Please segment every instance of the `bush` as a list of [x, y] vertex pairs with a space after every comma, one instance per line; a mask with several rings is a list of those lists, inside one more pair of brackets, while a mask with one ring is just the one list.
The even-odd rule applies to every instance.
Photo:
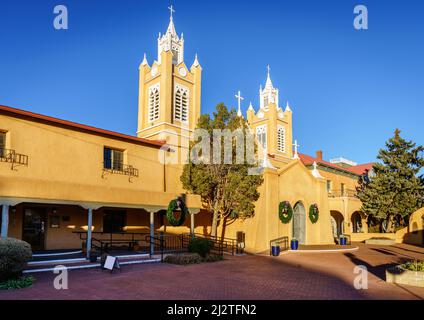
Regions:
[[26, 276], [28, 277], [23, 277], [16, 279], [7, 280], [6, 282], [0, 283], [0, 290], [4, 290], [19, 289], [24, 288], [30, 286], [34, 283], [35, 279], [31, 276]]
[[410, 271], [424, 271], [424, 261], [409, 261], [402, 265], [402, 269], [403, 268]]
[[174, 255], [168, 255], [164, 260], [165, 263], [175, 264], [182, 265], [196, 264], [201, 263], [201, 256], [196, 253], [192, 254], [188, 254]]
[[22, 271], [26, 268], [27, 263], [32, 257], [32, 253], [31, 246], [26, 242], [17, 239], [11, 238], [2, 238], [0, 241], [0, 282], [12, 279], [18, 279], [22, 275]]
[[198, 254], [203, 258], [204, 258], [209, 254], [211, 249], [213, 245], [213, 243], [207, 239], [203, 238], [199, 238], [193, 237], [190, 241], [188, 248], [189, 252]]

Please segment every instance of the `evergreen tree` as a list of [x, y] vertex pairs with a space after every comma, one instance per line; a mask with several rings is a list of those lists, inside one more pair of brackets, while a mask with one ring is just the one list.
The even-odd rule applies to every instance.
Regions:
[[386, 148], [379, 151], [378, 159], [381, 161], [373, 166], [373, 174], [367, 174], [359, 179], [359, 185], [357, 188], [357, 196], [362, 202], [362, 211], [382, 222], [387, 232], [393, 231], [395, 217], [399, 216], [408, 219], [411, 214], [424, 205], [424, 179], [420, 171], [424, 166], [423, 146], [417, 146], [413, 141], [407, 141], [400, 136], [400, 130], [396, 129], [394, 136], [386, 142]]
[[[206, 209], [212, 213], [212, 221], [211, 236], [217, 236], [217, 226], [222, 223], [224, 234], [226, 224], [229, 219], [242, 218], [247, 218], [253, 216], [254, 212], [254, 203], [259, 197], [258, 187], [262, 184], [263, 180], [262, 175], [249, 175], [247, 171], [255, 166], [245, 160], [243, 164], [237, 164], [235, 154], [236, 149], [235, 144], [235, 138], [232, 139], [232, 154], [233, 156], [231, 164], [216, 164], [212, 162], [213, 154], [213, 148], [214, 142], [212, 138], [214, 129], [229, 130], [233, 132], [238, 129], [244, 132], [248, 129], [247, 123], [242, 117], [238, 117], [234, 109], [229, 111], [225, 105], [221, 103], [216, 108], [216, 112], [213, 113], [213, 119], [207, 114], [200, 117], [197, 128], [206, 130], [211, 138], [210, 143], [211, 148], [209, 165], [206, 160], [196, 164], [191, 161], [185, 165], [181, 178], [184, 188], [192, 193], [200, 195]], [[223, 159], [224, 149], [221, 139], [221, 159]], [[190, 155], [192, 152], [193, 146], [197, 143], [193, 142], [190, 146]], [[203, 159], [208, 155], [202, 154]]]

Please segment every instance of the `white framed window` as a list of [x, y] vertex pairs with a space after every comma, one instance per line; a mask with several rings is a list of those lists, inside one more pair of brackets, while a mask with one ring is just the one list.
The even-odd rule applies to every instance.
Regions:
[[267, 149], [267, 125], [261, 125], [263, 126], [258, 126], [256, 129], [256, 134], [258, 142], [262, 147], [262, 148]]
[[285, 127], [281, 126], [278, 126], [277, 133], [277, 147], [278, 151], [284, 153], [285, 151]]
[[159, 119], [160, 105], [160, 84], [156, 84], [156, 85], [150, 87], [149, 90], [149, 112], [148, 110], [149, 115], [148, 116], [149, 122], [152, 122], [158, 119]]
[[123, 150], [113, 149], [108, 147], [104, 147], [104, 168], [106, 169], [110, 169], [118, 171], [123, 171], [124, 159], [124, 152]]
[[188, 122], [189, 112], [189, 89], [181, 85], [177, 84], [175, 85], [174, 94], [174, 120], [176, 120], [187, 123]]

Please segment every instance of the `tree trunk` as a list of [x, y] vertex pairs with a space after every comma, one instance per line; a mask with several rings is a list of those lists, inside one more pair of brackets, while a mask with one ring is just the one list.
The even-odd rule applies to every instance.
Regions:
[[212, 223], [211, 230], [211, 235], [212, 237], [216, 237], [217, 236], [217, 232], [218, 220], [219, 214], [218, 210], [214, 210], [213, 213]]
[[225, 238], [225, 234], [226, 230], [227, 222], [228, 217], [226, 216], [225, 216], [222, 223], [221, 238], [223, 239]]

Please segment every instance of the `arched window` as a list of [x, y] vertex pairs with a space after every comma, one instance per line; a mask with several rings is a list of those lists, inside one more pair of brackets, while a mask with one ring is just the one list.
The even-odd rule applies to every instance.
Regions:
[[172, 50], [173, 58], [173, 64], [178, 64], [179, 58], [179, 52], [178, 47], [174, 46], [173, 46]]
[[285, 128], [282, 126], [278, 126], [277, 133], [277, 147], [278, 151], [284, 153], [285, 151]]
[[261, 125], [263, 126], [258, 126], [256, 129], [256, 134], [258, 142], [262, 147], [262, 148], [267, 149], [267, 126], [265, 125]]
[[158, 119], [159, 119], [160, 98], [160, 86], [161, 85], [157, 84], [149, 88], [149, 122], [152, 122]]
[[188, 122], [189, 110], [189, 89], [180, 85], [176, 84], [175, 88], [174, 101], [174, 120], [177, 120], [183, 122]]

